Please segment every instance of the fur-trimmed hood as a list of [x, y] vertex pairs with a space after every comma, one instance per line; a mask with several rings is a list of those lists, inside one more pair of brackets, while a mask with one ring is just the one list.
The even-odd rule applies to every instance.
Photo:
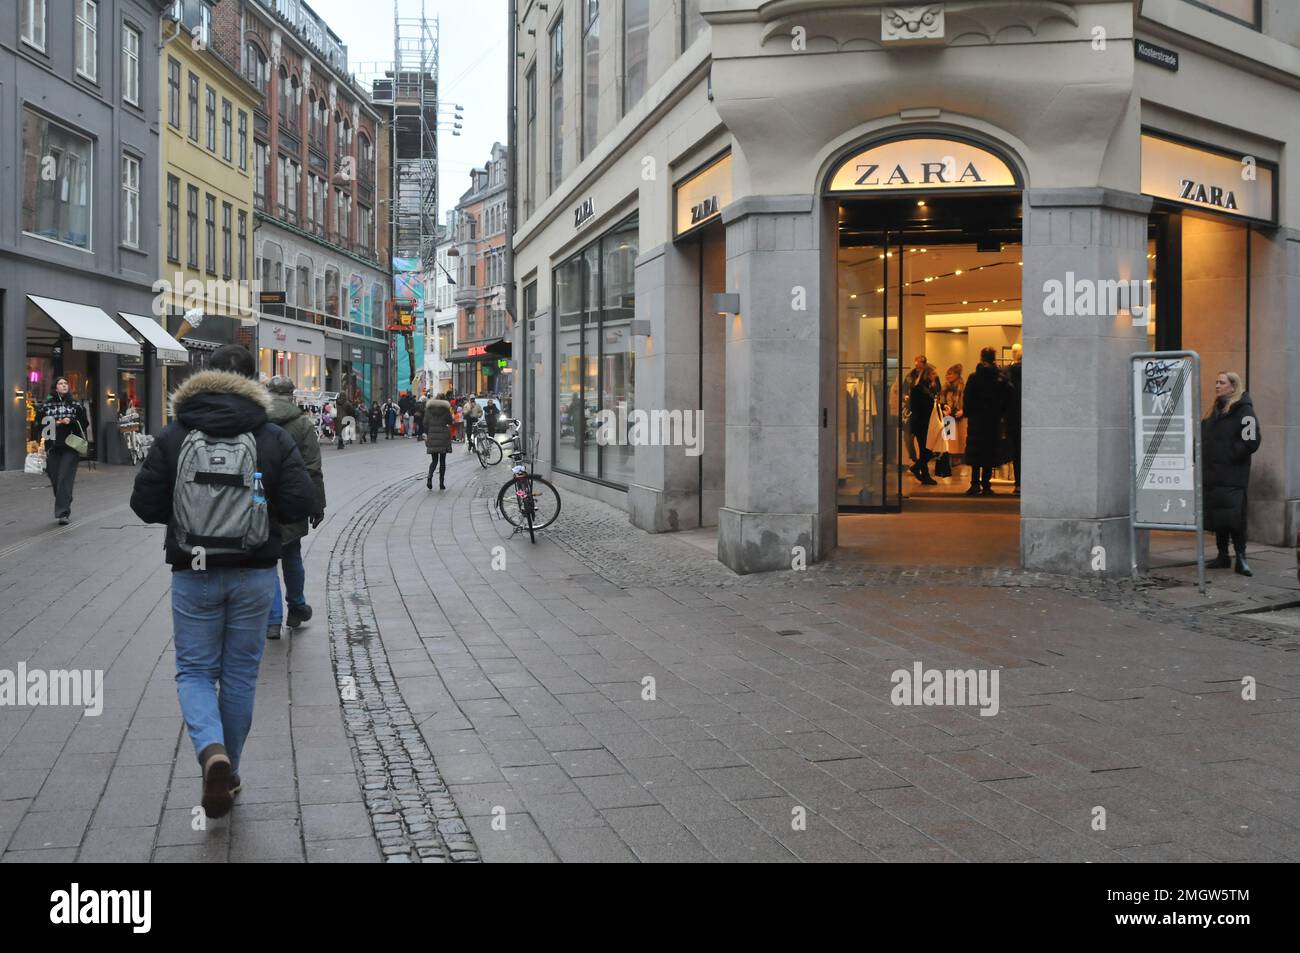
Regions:
[[266, 423], [272, 402], [270, 393], [256, 381], [230, 372], [215, 370], [206, 370], [195, 374], [180, 385], [171, 397], [172, 414], [188, 429], [198, 430], [217, 436], [225, 436], [249, 432]]

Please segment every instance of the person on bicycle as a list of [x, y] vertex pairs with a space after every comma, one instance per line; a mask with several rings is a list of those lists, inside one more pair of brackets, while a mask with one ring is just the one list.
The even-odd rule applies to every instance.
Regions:
[[446, 456], [451, 452], [451, 430], [452, 418], [451, 405], [447, 399], [448, 395], [438, 394], [427, 401], [423, 415], [422, 425], [425, 435], [426, 451], [431, 457], [426, 483], [427, 488], [431, 490], [434, 471], [438, 470], [440, 491], [445, 489]]

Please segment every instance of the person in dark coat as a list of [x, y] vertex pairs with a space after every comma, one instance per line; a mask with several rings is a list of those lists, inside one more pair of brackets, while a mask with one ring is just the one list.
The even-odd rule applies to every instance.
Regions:
[[422, 423], [425, 435], [426, 451], [431, 456], [426, 485], [431, 491], [434, 472], [438, 469], [439, 481], [439, 489], [445, 489], [445, 477], [446, 459], [452, 448], [451, 435], [452, 413], [448, 394], [437, 394], [426, 403]]
[[972, 469], [971, 484], [965, 495], [994, 495], [991, 485], [992, 470], [999, 464], [999, 445], [1001, 422], [1010, 402], [1010, 386], [995, 365], [996, 351], [991, 347], [982, 348], [980, 363], [967, 381], [964, 393], [964, 414], [968, 422], [966, 458]]
[[[249, 351], [239, 345], [227, 344], [213, 352], [208, 368], [189, 377], [171, 397], [174, 420], [160, 432], [135, 479], [129, 506], [143, 522], [166, 524], [165, 558], [172, 568], [171, 596], [177, 688], [181, 710], [202, 772], [202, 808], [209, 819], [227, 814], [240, 787], [240, 757], [252, 724], [256, 687], [276, 581], [276, 566], [282, 555], [282, 527], [311, 517], [318, 504], [317, 492], [292, 436], [268, 419], [272, 396], [256, 381], [257, 365]], [[269, 519], [267, 539], [261, 545], [239, 552], [208, 554], [202, 545], [192, 546], [193, 538], [179, 541], [174, 504], [180, 451], [192, 430], [222, 441], [251, 435]], [[252, 490], [249, 506], [258, 506], [257, 490]]]
[[1022, 397], [1022, 363], [1023, 348], [1018, 343], [1012, 346], [1016, 361], [1007, 368], [1006, 375], [1011, 389], [1006, 417], [1008, 450], [1013, 468], [1014, 478], [1014, 495], [1021, 494], [1021, 429]]
[[383, 406], [382, 411], [385, 419], [386, 439], [392, 439], [395, 434], [395, 429], [399, 413], [399, 406], [390, 398]]
[[73, 487], [81, 455], [65, 442], [70, 435], [87, 439], [88, 416], [84, 406], [72, 396], [67, 378], [59, 376], [55, 382], [55, 389], [39, 407], [35, 417], [35, 426], [42, 435], [46, 456], [46, 473], [54, 493], [55, 505], [55, 518], [59, 525], [68, 525], [73, 497]]
[[[314, 425], [293, 399], [294, 383], [289, 377], [277, 375], [266, 384], [272, 400], [267, 419], [283, 429], [293, 438], [311, 478], [316, 493], [316, 504], [309, 519], [281, 525], [282, 569], [284, 580], [283, 597], [288, 606], [287, 625], [292, 630], [311, 619], [313, 612], [305, 597], [305, 574], [301, 546], [309, 528], [317, 528], [323, 520], [326, 503], [321, 452]], [[274, 640], [281, 637], [281, 624], [285, 619], [281, 588], [277, 576], [274, 600], [268, 622], [267, 637]]]
[[908, 392], [908, 400], [911, 412], [908, 422], [909, 429], [917, 447], [918, 459], [910, 468], [910, 472], [924, 485], [937, 485], [929, 472], [929, 460], [935, 455], [927, 446], [927, 439], [939, 386], [937, 372], [933, 365], [925, 364], [915, 376], [909, 375], [913, 382]]
[[382, 425], [382, 419], [383, 415], [378, 402], [373, 401], [367, 414], [370, 434], [370, 439], [372, 444], [377, 443], [377, 439], [379, 430]]
[[[1215, 402], [1201, 424], [1204, 468], [1203, 507], [1206, 528], [1215, 531], [1218, 558], [1209, 564], [1211, 568], [1234, 568], [1235, 572], [1247, 576], [1254, 575], [1246, 561], [1247, 492], [1252, 455], [1260, 448], [1262, 437], [1250, 394], [1244, 390], [1240, 376], [1234, 372], [1220, 372], [1215, 379]], [[1235, 561], [1228, 557], [1229, 540], [1234, 547]]]

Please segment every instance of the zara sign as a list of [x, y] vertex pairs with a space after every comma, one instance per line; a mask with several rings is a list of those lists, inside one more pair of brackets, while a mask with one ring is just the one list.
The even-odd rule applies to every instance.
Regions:
[[1018, 176], [1006, 161], [990, 151], [965, 141], [936, 137], [892, 139], [850, 155], [833, 171], [828, 190], [835, 193], [917, 189], [929, 191], [954, 189], [1015, 188], [1019, 186]]

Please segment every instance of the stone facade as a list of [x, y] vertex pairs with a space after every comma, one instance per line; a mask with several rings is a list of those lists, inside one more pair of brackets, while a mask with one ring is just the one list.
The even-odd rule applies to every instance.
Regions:
[[[700, 462], [666, 446], [638, 446], [634, 478], [623, 485], [578, 478], [546, 459], [560, 485], [622, 505], [635, 525], [658, 532], [718, 524], [718, 558], [741, 573], [821, 558], [838, 544], [836, 477], [838, 402], [837, 197], [830, 193], [829, 176], [845, 156], [876, 143], [933, 137], [974, 144], [1001, 157], [1015, 178], [1021, 224], [1020, 332], [1024, 343], [1022, 465], [1028, 475], [1020, 505], [1021, 563], [1027, 568], [1089, 574], [1102, 546], [1109, 574], [1129, 571], [1127, 355], [1150, 347], [1146, 329], [1111, 315], [1066, 321], [1048, 314], [1043, 288], [1068, 273], [1091, 283], [1146, 276], [1154, 239], [1165, 267], [1176, 260], [1185, 308], [1172, 284], [1155, 292], [1166, 309], [1155, 339], [1193, 341], [1206, 351], [1205, 379], [1226, 368], [1245, 373], [1267, 436], [1254, 464], [1250, 500], [1250, 536], [1274, 544], [1295, 538], [1300, 494], [1300, 387], [1286, 367], [1300, 333], [1300, 196], [1285, 145], [1300, 140], [1294, 88], [1300, 79], [1300, 9], [1265, 1], [1258, 29], [1185, 0], [1149, 0], [1140, 7], [1102, 2], [779, 4], [701, 0], [699, 22], [678, 4], [651, 2], [649, 23], [624, 23], [625, 4], [600, 4], [598, 32], [587, 28], [588, 4], [516, 2], [519, 207], [524, 214], [514, 233], [516, 300], [534, 283], [537, 390], [534, 409], [544, 459], [553, 454], [557, 424], [554, 316], [557, 266], [631, 214], [637, 215], [640, 253], [636, 269], [636, 399], [639, 407], [696, 410], [719, 432]], [[1234, 219], [1223, 210], [1144, 193], [1143, 139], [1151, 134], [1276, 174], [1278, 203], [1270, 221]], [[712, 157], [729, 154], [728, 200], [716, 218], [682, 229], [676, 193]], [[1240, 247], [1174, 245], [1161, 222], [1229, 224]], [[1178, 52], [1178, 72], [1138, 56], [1139, 41]], [[718, 316], [713, 293], [737, 295], [738, 306]], [[1202, 252], [1210, 248], [1237, 273], [1229, 276]], [[709, 248], [724, 245], [724, 266], [709, 265]], [[645, 62], [645, 76], [625, 66]]]

